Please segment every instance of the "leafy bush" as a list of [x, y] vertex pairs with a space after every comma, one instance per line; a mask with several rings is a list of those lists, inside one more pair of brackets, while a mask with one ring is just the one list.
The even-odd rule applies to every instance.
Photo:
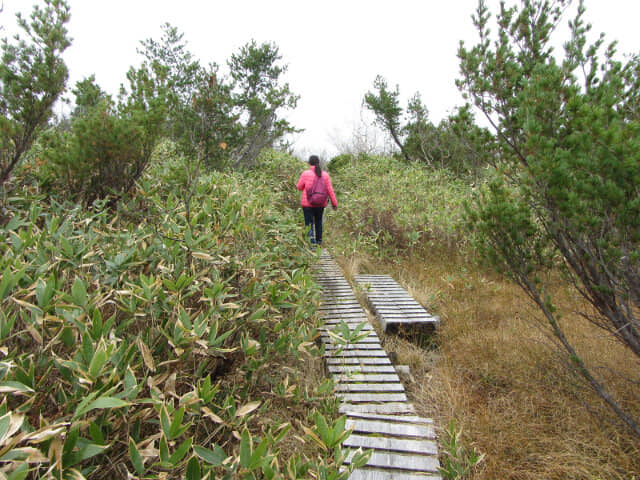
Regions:
[[350, 162], [351, 163], [354, 157], [350, 154], [339, 154], [331, 159], [328, 164], [327, 168], [331, 173], [335, 173], [347, 166]]
[[47, 168], [40, 173], [43, 188], [51, 192], [59, 192], [71, 200], [77, 200], [89, 205], [97, 199], [104, 198], [110, 194], [119, 194], [130, 187], [148, 161], [139, 127], [132, 119], [117, 115], [105, 101], [73, 119], [70, 131], [50, 130], [41, 141], [43, 147], [42, 158]]

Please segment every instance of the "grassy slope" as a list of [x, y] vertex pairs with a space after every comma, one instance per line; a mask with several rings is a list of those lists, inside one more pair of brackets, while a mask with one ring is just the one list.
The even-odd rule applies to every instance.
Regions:
[[[462, 430], [464, 444], [487, 454], [486, 459], [471, 477], [478, 479], [629, 479], [640, 474], [640, 452], [635, 440], [608, 423], [611, 418], [589, 391], [576, 384], [562, 365], [558, 364], [546, 331], [533, 322], [538, 313], [518, 288], [508, 281], [477, 265], [459, 224], [463, 199], [470, 198], [472, 187], [441, 172], [427, 172], [416, 166], [407, 166], [393, 160], [362, 157], [333, 173], [332, 179], [339, 197], [340, 210], [327, 221], [327, 245], [339, 256], [339, 261], [349, 274], [362, 272], [391, 274], [430, 310], [443, 318], [436, 340], [437, 350], [421, 348], [419, 344], [427, 345], [424, 338], [412, 343], [394, 336], [385, 337], [386, 348], [398, 352], [398, 362], [410, 364], [413, 378], [407, 382], [414, 401], [424, 413], [436, 417], [444, 427], [452, 418]], [[626, 365], [630, 377], [638, 376], [635, 365], [623, 350], [609, 343], [575, 314], [581, 304], [559, 281], [556, 300], [565, 311], [570, 333], [587, 357], [610, 366]]]

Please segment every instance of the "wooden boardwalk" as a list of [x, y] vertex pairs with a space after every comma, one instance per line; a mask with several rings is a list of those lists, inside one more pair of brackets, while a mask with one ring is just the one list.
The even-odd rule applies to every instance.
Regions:
[[[437, 470], [439, 466], [436, 439], [432, 420], [416, 416], [414, 407], [408, 401], [403, 385], [362, 308], [339, 268], [327, 252], [323, 250], [315, 277], [322, 287], [322, 302], [320, 313], [325, 322], [320, 336], [325, 348], [325, 358], [328, 370], [336, 384], [336, 394], [341, 400], [340, 413], [347, 415], [347, 428], [353, 428], [353, 433], [342, 445], [348, 452], [345, 464], [349, 463], [356, 448], [372, 449], [372, 455], [366, 466], [352, 473], [350, 480], [443, 480]], [[361, 328], [358, 340], [346, 344], [336, 332], [346, 326], [350, 333]]]
[[396, 282], [388, 275], [355, 275], [355, 281], [363, 288], [371, 307], [385, 332], [401, 325], [421, 326], [433, 329], [439, 321], [439, 317], [431, 315]]

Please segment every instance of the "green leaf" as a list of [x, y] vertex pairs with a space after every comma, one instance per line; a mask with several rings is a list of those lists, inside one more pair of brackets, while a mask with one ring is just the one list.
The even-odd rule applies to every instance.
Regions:
[[72, 286], [72, 297], [76, 305], [86, 308], [88, 304], [88, 300], [87, 287], [86, 283], [80, 278], [77, 276]]
[[181, 435], [185, 432], [189, 425], [182, 426], [182, 421], [184, 417], [185, 407], [182, 407], [176, 411], [175, 410], [175, 415], [171, 423], [169, 433], [168, 439], [173, 440]]
[[90, 422], [89, 427], [89, 433], [92, 439], [96, 444], [103, 445], [105, 444], [105, 441], [104, 436], [101, 429], [99, 425], [98, 425], [94, 422]]
[[12, 273], [11, 265], [8, 265], [4, 271], [0, 280], [0, 301], [4, 300], [8, 296], [12, 289], [16, 286], [23, 276], [25, 272], [24, 269], [15, 273]]
[[83, 405], [82, 403], [79, 405], [73, 418], [74, 420], [80, 417], [91, 410], [98, 409], [121, 408], [126, 407], [131, 405], [131, 403], [120, 399], [115, 397], [106, 396], [98, 398], [87, 405]]
[[242, 433], [241, 437], [240, 450], [240, 465], [244, 468], [249, 468], [252, 450], [252, 438], [250, 433], [246, 427]]
[[253, 470], [259, 467], [263, 460], [267, 451], [269, 445], [267, 439], [263, 438], [261, 442], [258, 445], [255, 450], [252, 454], [249, 463], [249, 469]]
[[[83, 447], [74, 454], [74, 465], [94, 456], [98, 455], [105, 451], [110, 446], [106, 445], [99, 445], [91, 443], [86, 443]], [[85, 439], [81, 439], [83, 443], [87, 441]]]
[[213, 450], [208, 449], [204, 447], [198, 445], [194, 446], [194, 451], [196, 455], [209, 464], [213, 466], [217, 466], [221, 465], [223, 461], [228, 457], [222, 448], [216, 444], [213, 444]]
[[129, 438], [129, 456], [134, 467], [138, 475], [143, 475], [146, 470], [144, 466], [142, 458], [132, 438]]
[[166, 408], [167, 407], [163, 405], [163, 406], [160, 412], [160, 417], [161, 427], [165, 437], [170, 438], [171, 426], [172, 423]]
[[168, 464], [169, 456], [169, 448], [168, 443], [166, 438], [163, 434], [160, 439], [160, 446], [159, 450], [160, 456], [160, 461], [164, 464]]
[[25, 462], [20, 465], [12, 472], [7, 476], [7, 480], [23, 480], [26, 478], [30, 471], [28, 464]]
[[21, 394], [32, 393], [35, 391], [22, 383], [13, 381], [0, 382], [0, 393], [5, 394], [9, 393], [14, 394], [20, 393]]
[[169, 463], [176, 465], [183, 459], [185, 455], [191, 447], [193, 440], [190, 436], [176, 449], [169, 459]]
[[54, 289], [54, 280], [52, 279], [46, 281], [46, 282], [41, 279], [39, 279], [36, 285], [35, 291], [36, 299], [37, 303], [40, 308], [45, 309], [51, 301], [53, 297]]
[[91, 379], [96, 379], [108, 359], [108, 355], [101, 344], [98, 350], [94, 353], [93, 357], [89, 366], [89, 371], [88, 373]]
[[186, 475], [186, 480], [201, 480], [202, 476], [200, 464], [195, 456], [191, 457], [187, 464]]
[[1, 443], [3, 439], [4, 441], [4, 437], [7, 433], [8, 432], [11, 420], [11, 413], [9, 412], [4, 415], [0, 417], [0, 441]]
[[331, 444], [330, 433], [329, 428], [325, 419], [321, 413], [317, 412], [315, 420], [316, 420], [316, 426], [322, 440], [330, 449], [334, 446]]

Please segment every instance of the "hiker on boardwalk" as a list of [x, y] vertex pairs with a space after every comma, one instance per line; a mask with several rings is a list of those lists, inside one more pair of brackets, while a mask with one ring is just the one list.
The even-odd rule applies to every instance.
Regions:
[[311, 155], [308, 162], [311, 167], [302, 173], [297, 184], [297, 189], [302, 191], [301, 204], [303, 210], [305, 225], [310, 227], [309, 234], [310, 240], [312, 244], [322, 245], [323, 221], [323, 212], [330, 199], [334, 210], [337, 209], [337, 200], [331, 182], [329, 174], [321, 169], [319, 157], [315, 155]]

